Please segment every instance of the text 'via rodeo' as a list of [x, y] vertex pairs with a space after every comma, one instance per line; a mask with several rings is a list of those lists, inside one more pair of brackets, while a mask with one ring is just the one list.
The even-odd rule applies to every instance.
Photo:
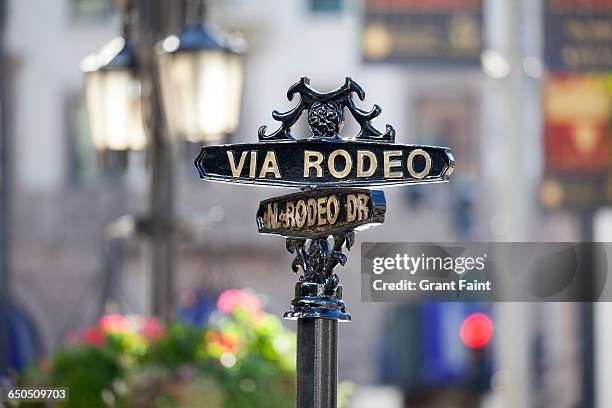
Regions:
[[[348, 77], [343, 86], [332, 92], [321, 94], [309, 87], [308, 80], [304, 78], [289, 89], [288, 94], [290, 100], [294, 94], [300, 94], [300, 104], [286, 113], [273, 112], [273, 117], [281, 122], [280, 128], [268, 136], [263, 125], [258, 131], [260, 143], [251, 143], [204, 147], [196, 160], [196, 165], [202, 178], [219, 181], [253, 184], [295, 187], [315, 186], [363, 186], [392, 185], [443, 181], [447, 180], [453, 169], [454, 161], [449, 148], [431, 146], [395, 144], [395, 131], [390, 125], [386, 125], [386, 132], [382, 133], [373, 127], [370, 121], [382, 112], [376, 104], [371, 111], [364, 111], [357, 107], [351, 97], [354, 92], [363, 100], [363, 90]], [[307, 118], [312, 134], [311, 138], [296, 140], [290, 133], [290, 129], [304, 110], [308, 111]], [[355, 138], [344, 138], [338, 134], [344, 122], [344, 109], [348, 109], [362, 129]]]

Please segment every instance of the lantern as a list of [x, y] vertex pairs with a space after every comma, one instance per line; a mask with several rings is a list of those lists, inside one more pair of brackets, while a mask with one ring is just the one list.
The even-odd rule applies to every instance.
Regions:
[[158, 57], [160, 81], [163, 95], [163, 104], [169, 130], [172, 135], [194, 143], [218, 142], [237, 128], [240, 112], [244, 74], [244, 66], [241, 52], [235, 47], [230, 46], [211, 33], [203, 24], [194, 24], [187, 27], [177, 36], [169, 36], [160, 43]]
[[95, 148], [99, 151], [116, 151], [143, 150], [146, 144], [145, 132], [143, 127], [141, 103], [141, 83], [135, 71], [135, 58], [132, 47], [124, 37], [118, 37], [103, 47], [100, 51], [85, 58], [80, 66], [85, 73], [85, 90], [92, 140]]

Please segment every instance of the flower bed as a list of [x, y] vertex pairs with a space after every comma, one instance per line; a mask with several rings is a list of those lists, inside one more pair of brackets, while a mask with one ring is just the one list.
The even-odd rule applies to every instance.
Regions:
[[52, 386], [69, 388], [70, 401], [61, 406], [72, 407], [175, 407], [293, 407], [295, 387], [295, 334], [284, 328], [278, 318], [263, 311], [258, 297], [251, 292], [240, 290], [229, 290], [222, 293], [217, 300], [217, 311], [213, 313], [203, 329], [176, 321], [163, 322], [153, 317], [114, 314], [103, 316], [95, 326], [69, 336], [69, 346], [57, 351], [44, 361], [34, 364], [24, 372], [20, 380], [22, 386]]

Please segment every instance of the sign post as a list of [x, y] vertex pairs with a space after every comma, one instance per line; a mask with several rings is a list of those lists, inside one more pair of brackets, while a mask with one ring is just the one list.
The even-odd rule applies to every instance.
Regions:
[[[291, 307], [283, 317], [298, 320], [297, 383], [297, 407], [336, 407], [337, 369], [337, 321], [351, 321], [342, 297], [342, 287], [335, 268], [348, 262], [344, 249], [350, 250], [354, 243], [355, 232], [384, 222], [386, 204], [383, 192], [362, 187], [400, 185], [447, 181], [453, 170], [454, 160], [449, 148], [395, 144], [395, 130], [388, 124], [384, 133], [374, 128], [370, 121], [380, 115], [382, 109], [376, 104], [369, 112], [358, 108], [352, 98], [355, 93], [361, 101], [366, 97], [363, 89], [349, 77], [339, 89], [326, 93], [320, 93], [310, 87], [308, 78], [304, 78], [289, 88], [287, 96], [290, 101], [296, 93], [301, 97], [297, 106], [285, 113], [273, 112], [273, 118], [281, 122], [280, 128], [268, 135], [264, 126], [258, 130], [259, 143], [203, 147], [195, 162], [202, 179], [224, 182], [299, 188], [303, 191], [262, 201], [255, 216], [259, 233], [280, 235], [286, 238], [286, 249], [295, 256], [291, 268], [296, 273], [300, 273]], [[306, 139], [296, 140], [290, 133], [291, 128], [305, 110], [312, 136]], [[353, 138], [342, 137], [339, 133], [344, 121], [345, 108], [361, 127], [359, 134]]]

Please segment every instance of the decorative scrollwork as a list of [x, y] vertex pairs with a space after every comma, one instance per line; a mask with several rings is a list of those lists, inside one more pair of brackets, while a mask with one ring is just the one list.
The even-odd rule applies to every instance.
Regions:
[[308, 112], [308, 123], [315, 138], [340, 138], [339, 133], [344, 121], [344, 108], [347, 108], [360, 127], [360, 131], [355, 139], [364, 140], [394, 142], [395, 138], [395, 129], [388, 123], [384, 134], [375, 128], [370, 122], [381, 114], [381, 107], [375, 104], [369, 112], [357, 107], [353, 99], [353, 94], [357, 94], [360, 100], [364, 101], [365, 91], [354, 81], [350, 77], [346, 77], [344, 85], [333, 91], [325, 93], [321, 93], [310, 87], [310, 79], [303, 76], [300, 81], [290, 87], [287, 93], [288, 100], [292, 101], [295, 94], [300, 94], [300, 100], [297, 106], [290, 110], [282, 113], [275, 110], [271, 113], [274, 119], [281, 122], [281, 126], [270, 135], [266, 135], [266, 126], [261, 126], [258, 131], [259, 141], [295, 140], [289, 131], [306, 109]]
[[342, 251], [344, 246], [348, 251], [354, 245], [355, 233], [351, 231], [345, 233], [333, 236], [333, 245], [330, 245], [329, 238], [321, 238], [308, 240], [301, 238], [287, 238], [287, 250], [295, 256], [292, 266], [292, 270], [296, 273], [302, 268], [303, 274], [300, 278], [300, 281], [324, 284], [327, 291], [332, 292], [336, 289], [339, 283], [339, 279], [334, 270], [338, 264], [344, 266], [347, 261], [347, 257]]

